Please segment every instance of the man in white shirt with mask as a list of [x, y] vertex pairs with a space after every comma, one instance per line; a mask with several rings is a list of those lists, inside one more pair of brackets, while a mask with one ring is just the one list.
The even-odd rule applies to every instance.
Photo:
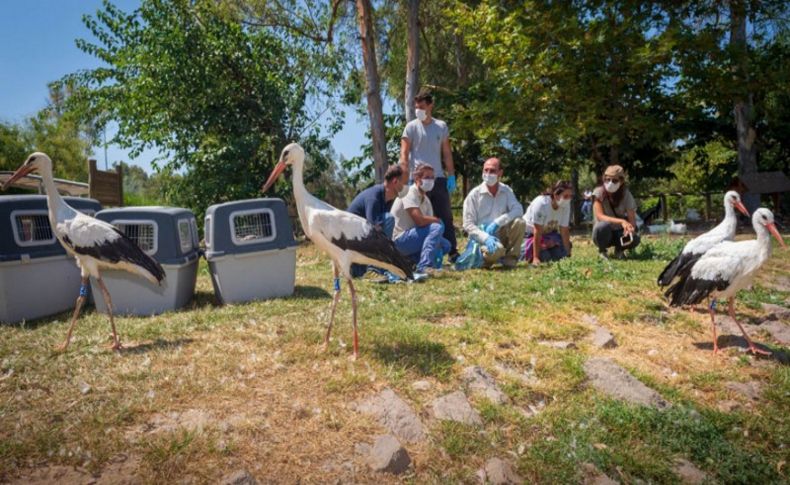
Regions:
[[407, 193], [404, 197], [396, 199], [392, 207], [391, 212], [395, 220], [393, 240], [397, 249], [403, 254], [417, 263], [417, 273], [424, 273], [430, 268], [436, 269], [441, 268], [441, 260], [444, 254], [450, 250], [450, 242], [443, 236], [444, 226], [441, 220], [434, 215], [432, 205], [426, 194], [434, 187], [435, 180], [433, 167], [427, 165], [419, 165], [414, 171], [414, 184], [410, 186]]
[[489, 158], [483, 165], [482, 177], [484, 182], [471, 190], [465, 200], [463, 208], [463, 227], [471, 239], [480, 243], [484, 261], [483, 268], [489, 268], [500, 260], [505, 267], [512, 268], [517, 264], [526, 226], [525, 222], [521, 217], [523, 209], [510, 188], [501, 182], [503, 170], [500, 160], [496, 158]]

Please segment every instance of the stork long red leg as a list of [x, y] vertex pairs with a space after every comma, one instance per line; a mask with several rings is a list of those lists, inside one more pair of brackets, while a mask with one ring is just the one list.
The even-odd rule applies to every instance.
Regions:
[[325, 349], [328, 349], [329, 345], [330, 336], [332, 328], [335, 315], [336, 307], [341, 295], [341, 292], [339, 276], [339, 271], [336, 264], [333, 261], [334, 281], [334, 291], [333, 300], [331, 304], [330, 317], [325, 338]]
[[120, 350], [122, 347], [121, 343], [117, 335], [116, 328], [114, 322], [113, 310], [112, 301], [109, 292], [106, 287], [100, 275], [97, 279], [106, 305], [107, 307], [112, 330], [113, 340], [113, 344], [111, 348], [114, 350]]
[[713, 336], [713, 351], [715, 355], [719, 351], [717, 343], [717, 338], [715, 322], [715, 311], [716, 301], [717, 300], [713, 299], [708, 306], [709, 311], [711, 319], [712, 330]]
[[752, 341], [745, 330], [742, 326], [737, 320], [735, 316], [734, 307], [734, 297], [730, 297], [728, 301], [728, 309], [730, 317], [734, 320], [742, 332], [744, 336], [748, 343], [750, 350], [753, 354], [771, 355], [771, 352], [765, 351], [757, 348]]
[[68, 348], [72, 334], [79, 316], [81, 308], [87, 298], [88, 278], [83, 277], [81, 281], [80, 293], [76, 301], [75, 309], [73, 313], [72, 320], [66, 336], [65, 340], [61, 345], [56, 347], [56, 351], [64, 351]]
[[353, 357], [355, 361], [358, 357], [358, 341], [357, 318], [357, 298], [355, 289], [351, 279], [348, 277], [348, 285], [351, 293], [352, 305], [353, 338]]

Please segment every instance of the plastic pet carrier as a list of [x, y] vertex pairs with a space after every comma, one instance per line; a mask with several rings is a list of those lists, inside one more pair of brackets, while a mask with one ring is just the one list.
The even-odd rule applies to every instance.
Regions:
[[282, 199], [266, 198], [230, 202], [214, 205], [208, 208], [205, 219], [206, 255], [216, 296], [223, 303], [233, 303], [293, 295], [295, 282], [296, 244], [286, 206]]
[[[157, 314], [178, 309], [189, 303], [194, 294], [197, 275], [199, 255], [196, 220], [193, 213], [188, 209], [165, 207], [129, 207], [103, 210], [95, 215], [99, 219], [111, 223], [136, 243], [143, 251], [161, 264], [167, 276], [159, 287], [140, 276], [121, 270], [102, 270], [102, 277], [111, 295], [114, 313], [140, 316]], [[106, 313], [106, 306], [98, 284], [92, 282], [91, 287], [97, 310]]]
[[[12, 195], [0, 197], [0, 322], [11, 323], [35, 319], [63, 312], [73, 307], [79, 294], [80, 282], [80, 271], [73, 257], [68, 255], [55, 236], [48, 218], [47, 198], [43, 195]], [[68, 205], [88, 215], [95, 215], [102, 208], [97, 200], [83, 198], [63, 197]]]

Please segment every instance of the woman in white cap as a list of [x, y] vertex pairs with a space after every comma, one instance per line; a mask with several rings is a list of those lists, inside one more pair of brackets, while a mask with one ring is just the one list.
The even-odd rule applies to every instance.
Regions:
[[594, 244], [598, 247], [600, 256], [604, 258], [608, 257], [607, 252], [610, 247], [615, 247], [614, 256], [619, 259], [624, 258], [626, 249], [633, 249], [638, 245], [640, 240], [637, 234], [636, 221], [636, 201], [626, 186], [624, 169], [618, 165], [610, 165], [604, 172], [602, 185], [595, 188], [593, 192], [593, 207], [594, 223], [592, 236]]

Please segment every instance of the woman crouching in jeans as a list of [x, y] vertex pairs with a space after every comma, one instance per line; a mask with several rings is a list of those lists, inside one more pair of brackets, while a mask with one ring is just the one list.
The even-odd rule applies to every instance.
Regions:
[[620, 165], [612, 165], [606, 168], [603, 177], [603, 185], [596, 187], [593, 193], [593, 206], [594, 224], [592, 238], [599, 251], [599, 255], [604, 259], [608, 258], [607, 252], [609, 247], [614, 247], [614, 257], [622, 260], [625, 256], [625, 250], [635, 248], [640, 242], [636, 226], [636, 203], [625, 182], [625, 171]]
[[533, 200], [528, 207], [523, 217], [526, 223], [525, 261], [538, 266], [541, 262], [556, 261], [571, 255], [571, 248], [569, 226], [571, 207], [573, 192], [571, 183], [567, 181], [560, 181]]

